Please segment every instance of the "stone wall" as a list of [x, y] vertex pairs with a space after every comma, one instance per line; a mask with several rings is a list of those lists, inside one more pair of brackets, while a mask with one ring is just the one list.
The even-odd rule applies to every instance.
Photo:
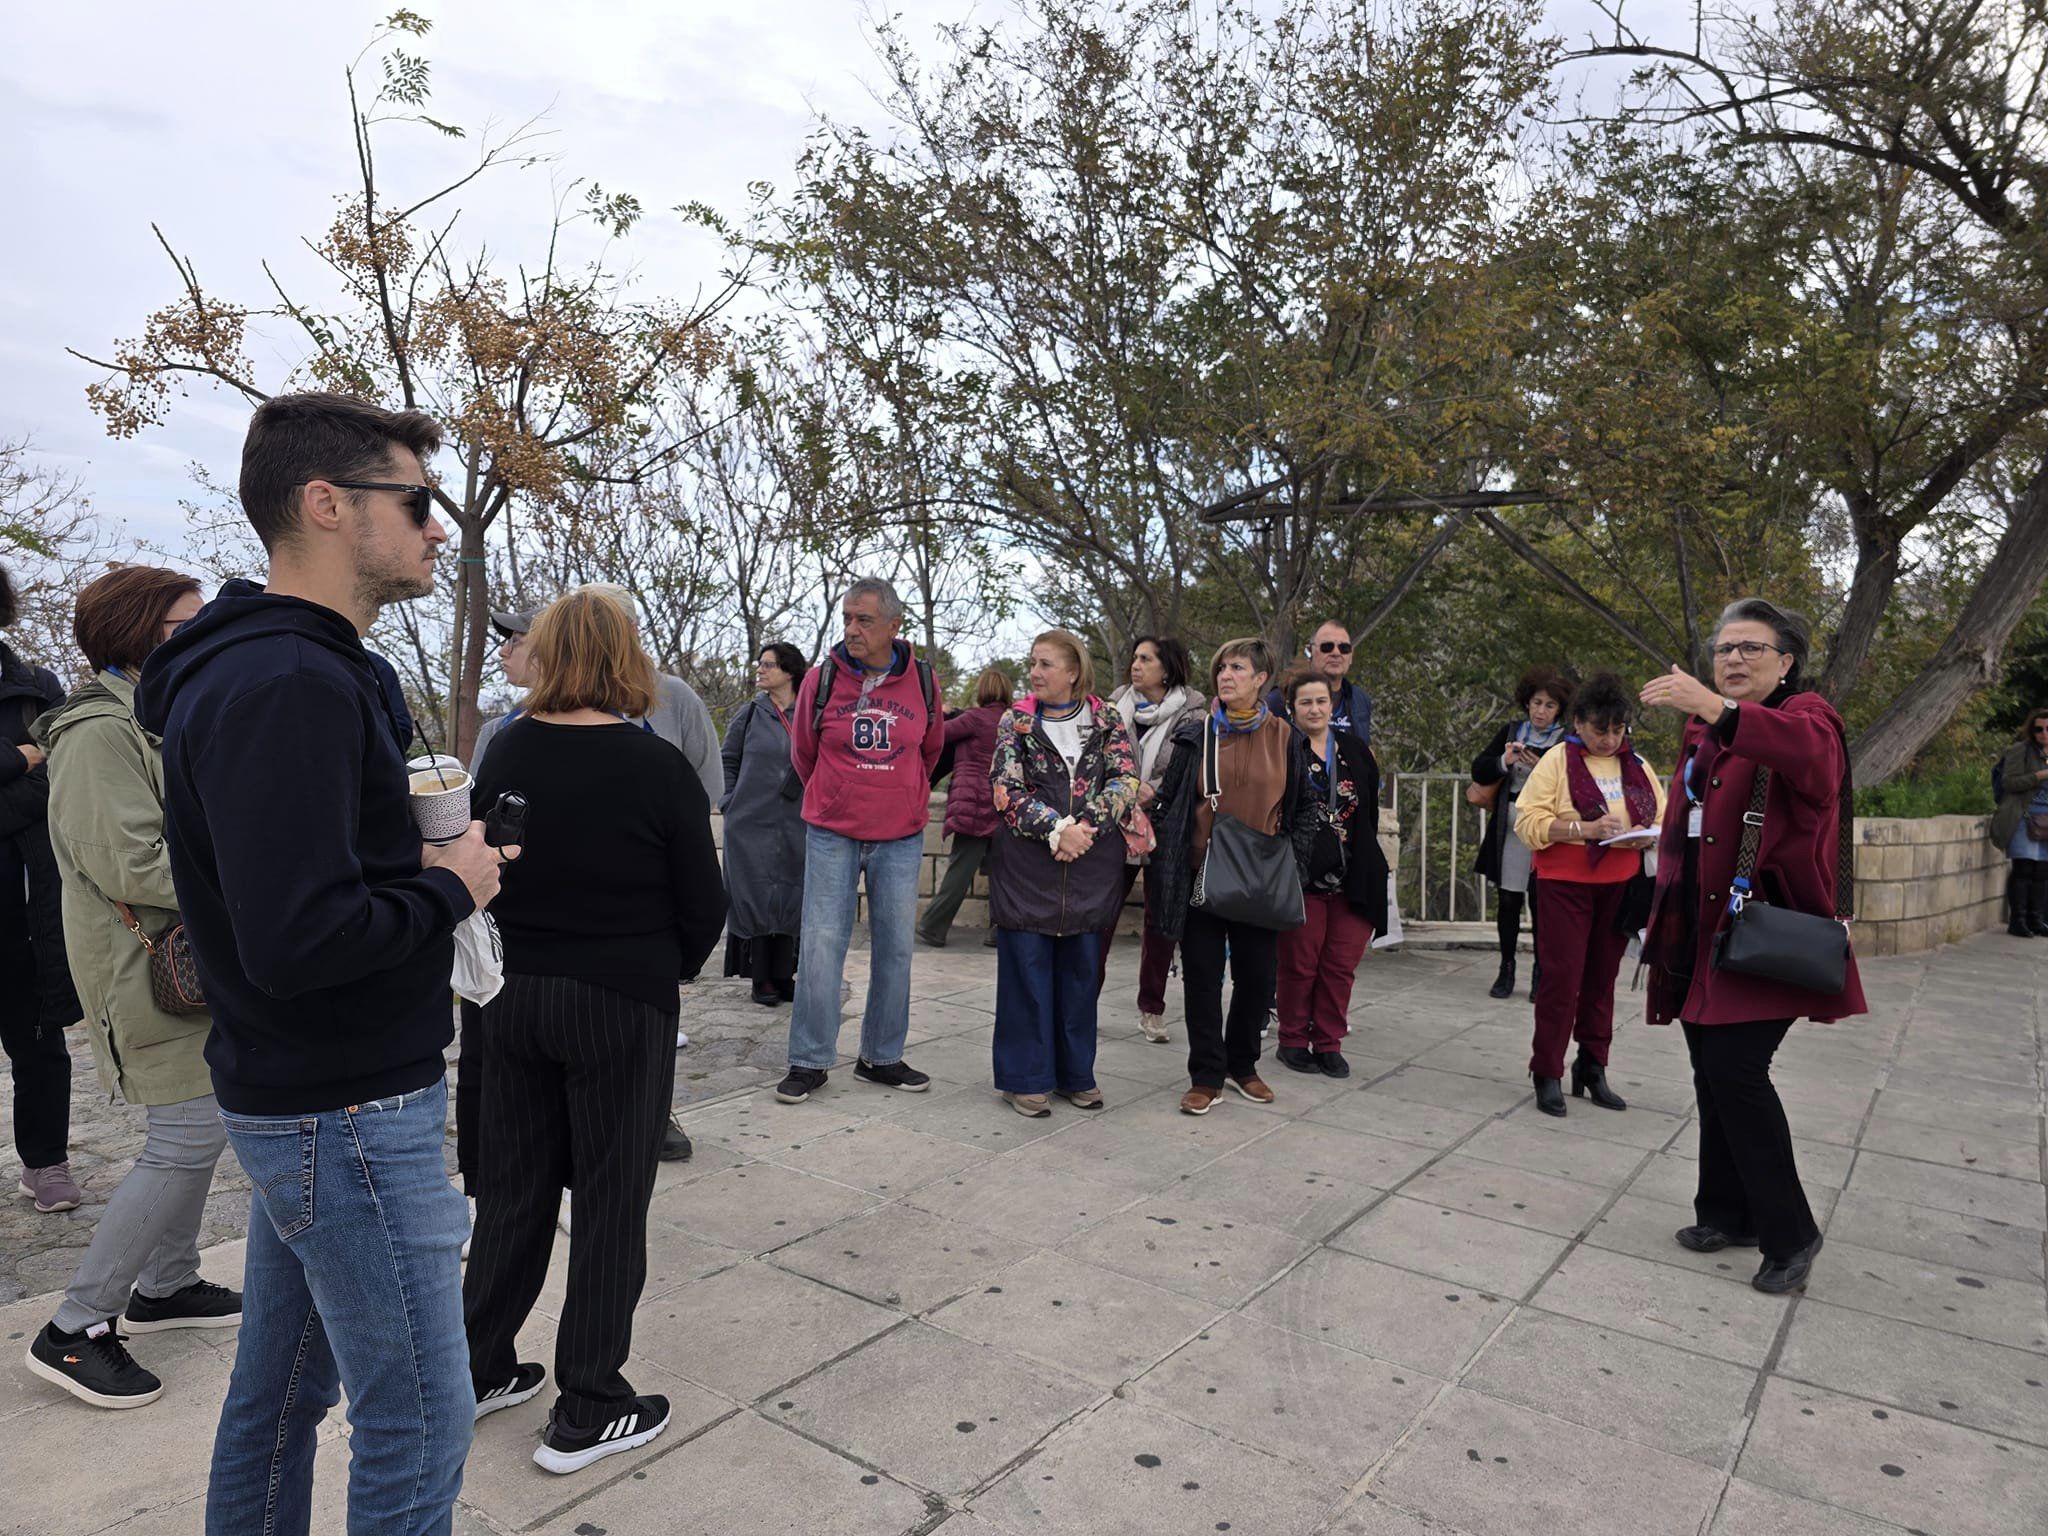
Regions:
[[1986, 817], [1954, 815], [1923, 818], [1858, 818], [1856, 825], [1856, 919], [1852, 930], [1856, 952], [1862, 956], [1918, 953], [2001, 925], [2007, 861], [1988, 839]]

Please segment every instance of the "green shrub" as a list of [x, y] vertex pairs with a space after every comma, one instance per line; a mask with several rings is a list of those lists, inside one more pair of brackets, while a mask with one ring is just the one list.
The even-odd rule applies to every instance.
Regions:
[[1985, 815], [1995, 809], [1989, 781], [1989, 765], [1974, 767], [1959, 767], [1935, 774], [1900, 778], [1855, 791], [1855, 811], [1859, 816], [1916, 818], [1950, 814]]

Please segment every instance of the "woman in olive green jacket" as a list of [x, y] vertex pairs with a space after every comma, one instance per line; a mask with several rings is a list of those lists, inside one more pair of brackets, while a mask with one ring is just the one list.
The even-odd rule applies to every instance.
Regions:
[[73, 630], [95, 677], [35, 722], [35, 735], [47, 753], [51, 786], [47, 827], [63, 880], [62, 912], [69, 959], [102, 1084], [147, 1112], [147, 1137], [136, 1164], [111, 1196], [62, 1304], [29, 1348], [28, 1368], [90, 1404], [117, 1408], [141, 1406], [161, 1394], [161, 1382], [128, 1355], [120, 1336], [170, 1328], [235, 1326], [240, 1320], [239, 1294], [199, 1279], [198, 1228], [225, 1137], [202, 1052], [210, 1026], [207, 1016], [166, 1013], [153, 1000], [147, 951], [116, 906], [128, 905], [142, 933], [155, 940], [178, 916], [165, 845], [161, 747], [132, 714], [135, 682], [150, 651], [201, 607], [197, 582], [180, 572], [126, 566], [91, 583], [78, 597]]

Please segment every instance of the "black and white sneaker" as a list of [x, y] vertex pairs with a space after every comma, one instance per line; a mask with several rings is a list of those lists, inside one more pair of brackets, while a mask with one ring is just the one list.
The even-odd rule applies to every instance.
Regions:
[[97, 1324], [82, 1333], [61, 1333], [52, 1322], [38, 1332], [25, 1358], [29, 1370], [86, 1403], [112, 1409], [136, 1408], [154, 1402], [162, 1393], [162, 1381], [130, 1357], [118, 1332], [108, 1323]]
[[175, 1329], [236, 1327], [241, 1323], [242, 1299], [239, 1292], [211, 1282], [197, 1280], [166, 1297], [150, 1297], [138, 1290], [131, 1293], [124, 1320], [128, 1334], [140, 1334]]
[[904, 1061], [878, 1066], [860, 1058], [854, 1069], [856, 1077], [868, 1082], [905, 1091], [922, 1092], [928, 1089], [930, 1082], [929, 1076], [912, 1068]]
[[793, 1066], [775, 1090], [775, 1097], [781, 1102], [791, 1104], [804, 1102], [811, 1093], [823, 1087], [827, 1083], [829, 1074], [823, 1070]]
[[510, 1379], [485, 1390], [478, 1390], [475, 1413], [478, 1420], [489, 1414], [524, 1403], [539, 1393], [546, 1381], [546, 1369], [538, 1363], [520, 1362]]
[[540, 1446], [532, 1453], [535, 1464], [558, 1475], [577, 1471], [609, 1455], [631, 1450], [651, 1442], [667, 1428], [671, 1405], [665, 1396], [649, 1394], [635, 1397], [626, 1411], [608, 1422], [585, 1430], [564, 1424], [558, 1411], [552, 1412]]

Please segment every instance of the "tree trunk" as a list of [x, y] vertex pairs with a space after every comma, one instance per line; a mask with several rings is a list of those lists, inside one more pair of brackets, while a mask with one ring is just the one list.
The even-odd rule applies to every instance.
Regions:
[[1953, 629], [1918, 675], [1853, 743], [1850, 750], [1857, 784], [1877, 785], [1905, 768], [1975, 692], [1996, 679], [2002, 650], [2038, 594], [2048, 570], [2048, 459], [2038, 465], [2025, 494]]
[[482, 516], [472, 515], [461, 520], [461, 573], [458, 583], [453, 642], [457, 665], [451, 678], [450, 715], [454, 740], [448, 749], [464, 762], [469, 763], [481, 725], [479, 699], [489, 626], [488, 587], [482, 557], [484, 540]]
[[1873, 515], [1857, 515], [1857, 564], [1839, 624], [1828, 645], [1827, 661], [1818, 681], [1819, 691], [1838, 708], [1855, 687], [1890, 602], [1899, 572], [1899, 543], [1888, 522]]

